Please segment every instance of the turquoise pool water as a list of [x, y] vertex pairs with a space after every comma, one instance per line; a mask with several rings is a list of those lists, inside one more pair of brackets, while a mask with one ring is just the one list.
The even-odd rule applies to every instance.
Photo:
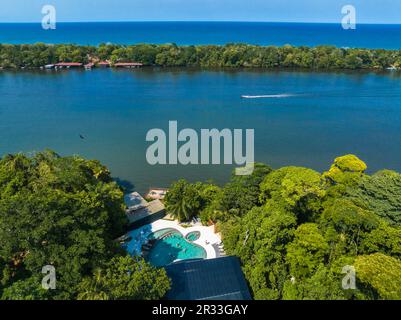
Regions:
[[206, 251], [200, 246], [187, 241], [180, 232], [174, 229], [166, 229], [155, 232], [149, 237], [151, 238], [158, 239], [145, 259], [155, 266], [165, 266], [177, 260], [194, 259], [202, 259], [206, 258]]
[[193, 241], [194, 241], [198, 240], [200, 236], [200, 232], [198, 231], [194, 231], [192, 232], [191, 232], [186, 235], [186, 239], [192, 242]]

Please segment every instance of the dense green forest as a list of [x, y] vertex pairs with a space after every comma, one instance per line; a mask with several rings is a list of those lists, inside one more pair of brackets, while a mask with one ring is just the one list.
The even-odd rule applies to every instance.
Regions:
[[[401, 174], [386, 169], [370, 175], [366, 174], [367, 165], [354, 155], [347, 155], [336, 159], [329, 169], [322, 174], [311, 169], [300, 167], [283, 167], [275, 170], [264, 164], [256, 164], [253, 174], [248, 176], [232, 176], [231, 181], [221, 187], [209, 182], [190, 183], [182, 179], [173, 183], [165, 199], [167, 211], [183, 222], [198, 214], [204, 224], [215, 223], [222, 235], [226, 252], [239, 257], [254, 299], [401, 299]], [[98, 162], [77, 157], [62, 157], [51, 151], [30, 154], [5, 155], [0, 161], [0, 299], [161, 299], [169, 289], [171, 284], [163, 268], [155, 268], [143, 260], [127, 256], [115, 239], [123, 234], [126, 226], [122, 190], [112, 179], [107, 168]], [[57, 276], [57, 290], [45, 290], [41, 288], [42, 266], [55, 265]], [[356, 289], [344, 290], [341, 285], [343, 277], [342, 268], [347, 265], [356, 268]]]
[[[61, 157], [50, 150], [28, 156], [21, 154], [4, 156], [0, 161], [0, 299], [11, 300], [24, 299], [158, 299], [164, 296], [171, 284], [164, 269], [157, 269], [140, 259], [135, 260], [128, 256], [114, 239], [123, 234], [126, 224], [122, 190], [111, 178], [109, 171], [97, 161], [89, 161], [76, 156], [72, 157]], [[56, 290], [43, 290], [41, 284], [43, 276], [41, 268], [46, 265], [53, 265], [56, 270]]]
[[[183, 179], [174, 183], [166, 197], [166, 203], [169, 213], [184, 221], [199, 214], [204, 223], [211, 222], [216, 223], [221, 231], [226, 253], [240, 257], [245, 275], [255, 299], [401, 299], [401, 174], [386, 169], [371, 175], [366, 174], [367, 165], [354, 155], [347, 155], [336, 159], [327, 172], [321, 173], [302, 167], [284, 167], [276, 170], [259, 163], [251, 176], [233, 176], [230, 182], [221, 188], [211, 183], [189, 183]], [[343, 290], [341, 280], [346, 276], [342, 272], [344, 266], [354, 266], [356, 273], [356, 289]]]
[[121, 45], [103, 44], [96, 46], [83, 46], [68, 44], [47, 45], [42, 43], [22, 45], [0, 44], [0, 68], [37, 68], [49, 64], [60, 62], [79, 62], [84, 63], [108, 60], [112, 63], [121, 62], [138, 62], [151, 66], [190, 66], [207, 68], [238, 67], [276, 68], [341, 69], [383, 69], [391, 67], [401, 68], [401, 50], [360, 49], [354, 48], [338, 48], [333, 46], [303, 47], [296, 47], [288, 45], [280, 47], [272, 46], [259, 46], [243, 44], [228, 44], [223, 46], [213, 45], [185, 46], [178, 46], [174, 44], [157, 45], [147, 44], [141, 44], [125, 46]]

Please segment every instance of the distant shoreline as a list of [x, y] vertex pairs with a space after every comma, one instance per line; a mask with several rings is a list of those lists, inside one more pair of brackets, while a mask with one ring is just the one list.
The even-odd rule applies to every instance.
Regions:
[[70, 44], [62, 44], [50, 45], [42, 43], [22, 45], [0, 44], [0, 69], [23, 69], [84, 68], [89, 69], [99, 67], [139, 68], [145, 66], [168, 67], [228, 68], [234, 69], [241, 68], [278, 69], [289, 68], [311, 70], [401, 70], [401, 50], [349, 48], [340, 48], [333, 46], [318, 46], [314, 47], [300, 46], [264, 46], [244, 44], [209, 45], [197, 45], [179, 46], [175, 44], [142, 44], [130, 45], [104, 44], [97, 46], [86, 46]]
[[[212, 24], [255, 24], [278, 25], [331, 25], [335, 26], [342, 24], [338, 22], [329, 22], [321, 21], [316, 22], [304, 21], [300, 22], [292, 21], [267, 21], [227, 20], [218, 20], [214, 21], [202, 20], [193, 20], [189, 21], [185, 20], [153, 20], [131, 21], [127, 20], [115, 21], [109, 20], [111, 21], [60, 21], [56, 24], [62, 25], [67, 24], [149, 24], [153, 24], [157, 23], [162, 24], [178, 23], [183, 24], [205, 24], [203, 23]], [[42, 23], [39, 21], [27, 21], [23, 22], [0, 22], [0, 25], [39, 25]], [[371, 23], [361, 22], [357, 25], [364, 26], [401, 26], [401, 23]]]

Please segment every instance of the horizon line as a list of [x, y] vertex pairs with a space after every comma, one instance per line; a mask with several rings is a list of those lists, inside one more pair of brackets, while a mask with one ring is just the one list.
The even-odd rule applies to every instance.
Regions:
[[[341, 22], [315, 21], [269, 21], [247, 20], [189, 20], [99, 20], [97, 21], [58, 21], [57, 23], [93, 23], [197, 23], [195, 22], [204, 23], [266, 23], [289, 24], [332, 24], [334, 25], [341, 24]], [[0, 21], [0, 24], [41, 24], [41, 21]], [[401, 22], [397, 23], [369, 22], [361, 22], [356, 25], [401, 25]]]

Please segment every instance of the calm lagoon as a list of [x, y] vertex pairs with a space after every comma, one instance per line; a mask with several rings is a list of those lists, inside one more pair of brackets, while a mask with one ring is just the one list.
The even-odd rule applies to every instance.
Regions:
[[[255, 129], [255, 159], [277, 167], [287, 165], [308, 166], [320, 171], [326, 170], [336, 156], [353, 152], [367, 162], [370, 171], [386, 168], [401, 171], [401, 78], [398, 73], [340, 72], [325, 73], [292, 71], [166, 69], [146, 68], [133, 70], [118, 70], [14, 72], [0, 71], [0, 154], [35, 151], [50, 148], [63, 155], [78, 154], [88, 158], [98, 159], [111, 169], [113, 176], [143, 192], [150, 187], [163, 187], [182, 177], [192, 181], [212, 179], [219, 184], [227, 181], [233, 167], [224, 165], [190, 166], [175, 165], [151, 166], [146, 163], [146, 150], [150, 143], [145, 141], [146, 132], [153, 128], [161, 128], [168, 131], [168, 120], [177, 120], [179, 129], [192, 128], [198, 131], [202, 128]], [[276, 95], [285, 94], [285, 98], [255, 99], [241, 99], [240, 95]]]

